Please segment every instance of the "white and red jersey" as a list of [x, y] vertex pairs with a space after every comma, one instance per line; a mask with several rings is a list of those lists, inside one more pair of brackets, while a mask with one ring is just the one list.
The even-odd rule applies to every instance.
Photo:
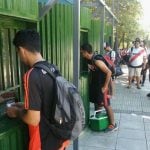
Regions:
[[[137, 48], [134, 47], [131, 52], [131, 50], [129, 50], [130, 56], [130, 60], [129, 58], [130, 65], [134, 67], [142, 65], [144, 58], [146, 58], [146, 53], [145, 49], [141, 47]], [[134, 56], [139, 55], [136, 57]], [[134, 58], [136, 59], [133, 59]]]

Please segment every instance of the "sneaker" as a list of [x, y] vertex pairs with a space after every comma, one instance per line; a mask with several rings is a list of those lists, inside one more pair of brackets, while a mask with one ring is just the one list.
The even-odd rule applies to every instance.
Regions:
[[137, 89], [141, 89], [141, 87], [139, 86], [137, 86]]
[[147, 97], [150, 97], [150, 93], [149, 94], [148, 92]]
[[104, 133], [105, 131], [105, 133], [110, 132], [116, 131], [118, 128], [117, 124], [115, 122], [115, 125], [110, 124], [107, 129], [105, 129]]
[[133, 84], [135, 80], [133, 79], [131, 81]]
[[128, 89], [131, 88], [131, 85], [128, 85], [127, 87]]

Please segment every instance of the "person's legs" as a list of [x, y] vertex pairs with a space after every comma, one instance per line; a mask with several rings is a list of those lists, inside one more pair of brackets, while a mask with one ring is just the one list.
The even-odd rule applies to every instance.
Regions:
[[104, 107], [107, 113], [109, 121], [109, 126], [108, 126], [106, 130], [105, 128], [105, 132], [107, 132], [114, 131], [118, 129], [116, 122], [115, 124], [114, 113], [111, 106], [110, 105], [110, 97], [109, 99], [107, 93], [104, 93], [103, 104], [104, 102]]
[[99, 109], [103, 107], [104, 107], [108, 116], [109, 121], [109, 125], [107, 129], [104, 131], [107, 132], [112, 131], [117, 129], [118, 128], [115, 122], [114, 118], [114, 114], [111, 106], [110, 105], [110, 96], [108, 91], [107, 91], [104, 93], [103, 94], [101, 90], [99, 93], [99, 98], [97, 102], [98, 102], [98, 105], [94, 105], [99, 107], [96, 108], [100, 108]]
[[108, 117], [109, 121], [109, 125], [108, 126], [105, 130], [105, 133], [110, 132], [116, 131], [118, 128], [116, 122], [115, 124], [114, 113], [111, 106], [109, 104], [108, 106], [104, 106], [106, 110]]
[[137, 86], [138, 89], [140, 89], [140, 76], [136, 76]]
[[114, 114], [111, 106], [110, 105], [110, 100], [107, 96], [108, 93], [106, 92], [104, 93], [100, 92], [100, 98], [98, 102], [96, 103], [94, 103], [95, 109], [95, 111], [100, 110], [104, 107], [108, 116], [109, 122], [110, 124], [114, 125], [115, 123], [114, 118]]
[[111, 106], [110, 105], [108, 106], [104, 106], [105, 109], [108, 115], [109, 121], [111, 125], [115, 125], [114, 116], [114, 114]]
[[140, 86], [140, 79], [141, 69], [143, 68], [135, 68], [136, 79], [137, 83], [137, 88], [140, 89], [141, 89]]
[[146, 75], [147, 71], [146, 68], [143, 72], [142, 79], [142, 85], [143, 87], [146, 79]]
[[127, 88], [130, 88], [131, 86], [132, 81], [134, 74], [134, 68], [129, 67], [128, 70], [129, 71], [128, 76], [128, 84]]

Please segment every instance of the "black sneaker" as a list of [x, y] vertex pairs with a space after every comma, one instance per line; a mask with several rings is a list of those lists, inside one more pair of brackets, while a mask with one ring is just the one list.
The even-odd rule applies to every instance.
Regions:
[[149, 94], [148, 92], [147, 97], [150, 97], [150, 93]]
[[139, 86], [137, 86], [137, 89], [141, 89], [141, 87]]
[[105, 133], [112, 132], [118, 130], [118, 127], [116, 123], [114, 124], [116, 125], [112, 125], [112, 124], [107, 127], [109, 128], [105, 129], [104, 133], [105, 131]]
[[127, 88], [130, 89], [131, 87], [131, 85], [128, 85]]

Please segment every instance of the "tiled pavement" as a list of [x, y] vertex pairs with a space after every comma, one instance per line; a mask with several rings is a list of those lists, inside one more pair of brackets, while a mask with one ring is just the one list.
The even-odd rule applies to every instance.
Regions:
[[[123, 70], [125, 74], [117, 79], [116, 81], [115, 96], [114, 96], [112, 101], [111, 101], [115, 114], [115, 118], [119, 128], [118, 130], [112, 133], [96, 132], [92, 131], [88, 128], [86, 128], [79, 138], [79, 150], [150, 150], [150, 99], [146, 97], [146, 95], [150, 90], [149, 86], [150, 86], [148, 79], [146, 81], [145, 86], [141, 88], [143, 89], [138, 90], [134, 84], [133, 84], [132, 88], [128, 89], [126, 88], [127, 84], [127, 68], [123, 65]], [[73, 146], [72, 145], [67, 149], [69, 150], [73, 150]], [[93, 112], [93, 108], [91, 105], [91, 112]]]

